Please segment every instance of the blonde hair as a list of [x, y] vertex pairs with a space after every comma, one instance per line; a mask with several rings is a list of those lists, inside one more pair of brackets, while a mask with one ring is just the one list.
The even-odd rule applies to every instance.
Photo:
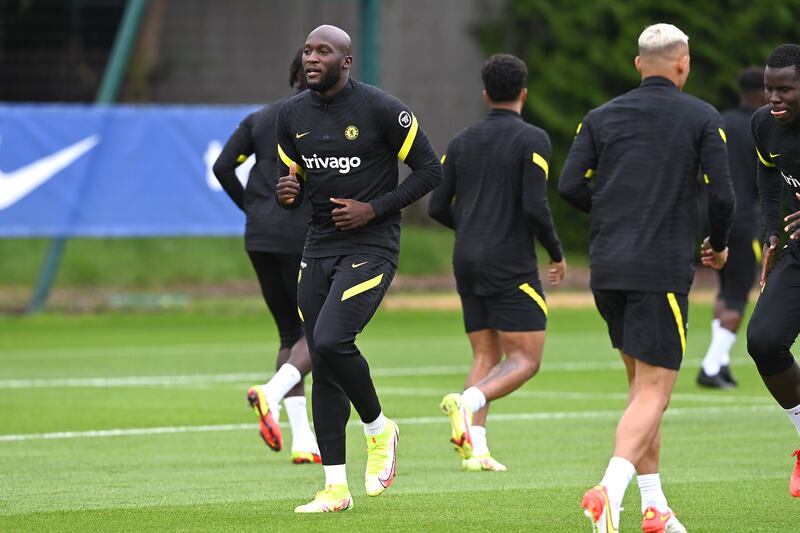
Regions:
[[674, 25], [663, 23], [647, 26], [638, 38], [639, 55], [657, 55], [662, 56], [671, 55], [679, 48], [688, 47], [689, 37], [682, 31]]

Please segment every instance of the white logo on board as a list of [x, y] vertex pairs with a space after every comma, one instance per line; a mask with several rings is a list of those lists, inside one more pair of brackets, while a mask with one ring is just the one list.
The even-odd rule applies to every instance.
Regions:
[[71, 165], [74, 161], [93, 148], [100, 142], [100, 136], [92, 135], [76, 143], [28, 164], [14, 171], [6, 173], [0, 171], [0, 211], [16, 203], [52, 178], [62, 170]]

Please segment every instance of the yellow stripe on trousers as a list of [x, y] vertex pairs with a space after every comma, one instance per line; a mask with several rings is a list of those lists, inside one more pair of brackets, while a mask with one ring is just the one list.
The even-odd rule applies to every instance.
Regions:
[[680, 338], [682, 350], [682, 357], [685, 353], [686, 345], [686, 340], [683, 320], [681, 311], [675, 295], [673, 292], [667, 293], [667, 298], [675, 318]]
[[539, 293], [531, 286], [527, 283], [522, 284], [518, 288], [531, 297], [542, 309], [546, 317], [548, 316], [548, 309], [545, 301]]
[[383, 277], [383, 273], [377, 276], [364, 282], [358, 284], [344, 291], [342, 296], [341, 301], [344, 301], [348, 299], [373, 288], [377, 286], [381, 283]]

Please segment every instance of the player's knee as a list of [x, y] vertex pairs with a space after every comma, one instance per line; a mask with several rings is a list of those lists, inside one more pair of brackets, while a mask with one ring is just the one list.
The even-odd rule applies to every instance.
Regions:
[[343, 355], [343, 348], [346, 344], [341, 337], [333, 332], [321, 331], [316, 331], [314, 337], [314, 348], [319, 357], [325, 360]]
[[524, 367], [526, 376], [526, 379], [530, 379], [537, 374], [540, 368], [541, 364], [539, 360], [530, 359], [526, 359], [526, 363]]
[[[518, 366], [518, 370], [522, 377], [526, 380], [531, 378], [537, 374], [540, 368], [540, 360], [534, 358], [527, 354], [520, 353], [516, 358]], [[509, 357], [513, 357], [513, 354], [509, 354]]]
[[789, 348], [783, 340], [779, 329], [757, 321], [749, 323], [747, 333], [747, 351], [755, 363], [760, 375], [773, 375], [788, 367], [786, 363], [791, 361], [792, 357]]

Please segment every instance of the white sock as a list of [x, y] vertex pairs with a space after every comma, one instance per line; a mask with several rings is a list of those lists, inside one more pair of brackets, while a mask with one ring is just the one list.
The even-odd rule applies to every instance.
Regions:
[[641, 509], [643, 514], [648, 507], [654, 507], [660, 512], [665, 513], [668, 509], [668, 504], [665, 496], [662, 490], [659, 473], [638, 475], [637, 480], [641, 496]]
[[323, 465], [326, 479], [325, 485], [336, 485], [347, 484], [346, 469], [345, 463], [340, 465]]
[[374, 421], [368, 423], [364, 423], [364, 431], [365, 435], [369, 436], [373, 436], [378, 435], [384, 431], [384, 427], [386, 419], [382, 411]]
[[291, 450], [296, 451], [319, 453], [315, 437], [311, 429], [308, 418], [307, 409], [307, 401], [305, 396], [294, 396], [290, 397], [285, 397], [283, 401], [291, 428], [292, 438]]
[[478, 388], [473, 386], [464, 391], [461, 396], [462, 403], [473, 413], [479, 410], [486, 405], [487, 401], [485, 396]]
[[736, 339], [736, 334], [720, 326], [719, 321], [715, 319], [712, 323], [712, 339], [702, 363], [702, 367], [705, 373], [710, 376], [718, 374], [721, 366], [721, 361], [726, 354], [728, 354]]
[[486, 428], [482, 426], [476, 426], [474, 425], [470, 427], [470, 434], [472, 439], [473, 449], [472, 456], [481, 456], [489, 453], [489, 451], [486, 434]]
[[800, 435], [800, 405], [790, 409], [785, 409], [785, 411], [796, 428]]
[[287, 363], [282, 365], [276, 373], [264, 387], [264, 392], [267, 397], [267, 401], [271, 409], [275, 406], [278, 410], [280, 403], [291, 388], [292, 388], [303, 379], [298, 369], [292, 365]]
[[627, 487], [635, 473], [635, 467], [627, 460], [621, 457], [615, 457], [611, 458], [604, 476], [600, 484], [606, 487], [611, 505], [612, 519], [615, 526], [619, 526], [619, 513], [621, 504]]

